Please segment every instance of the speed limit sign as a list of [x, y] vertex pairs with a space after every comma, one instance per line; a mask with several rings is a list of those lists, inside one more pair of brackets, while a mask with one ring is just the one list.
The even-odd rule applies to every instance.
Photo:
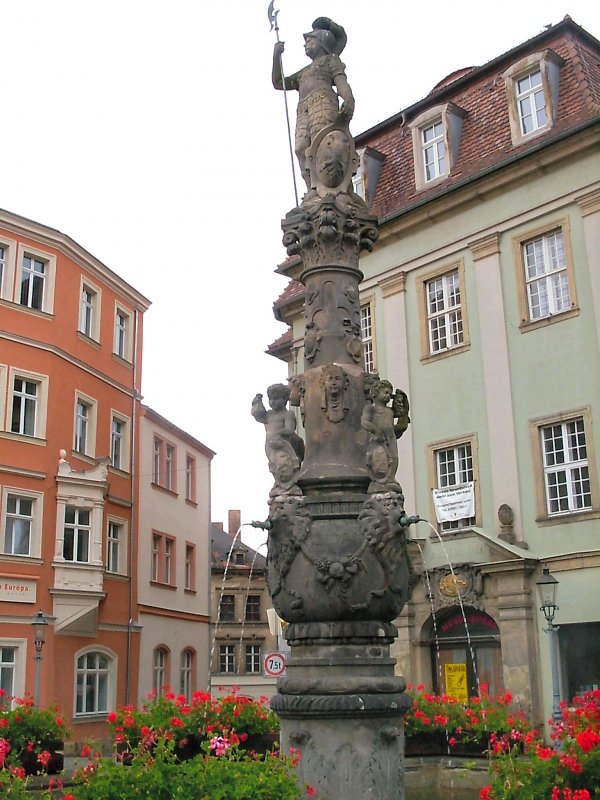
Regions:
[[286, 674], [286, 659], [285, 654], [278, 652], [272, 652], [266, 654], [264, 658], [264, 672], [266, 676], [273, 677], [280, 677]]

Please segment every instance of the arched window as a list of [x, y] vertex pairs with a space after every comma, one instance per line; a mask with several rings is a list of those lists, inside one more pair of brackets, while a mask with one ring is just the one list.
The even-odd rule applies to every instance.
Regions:
[[163, 695], [165, 686], [169, 683], [168, 673], [169, 661], [169, 652], [167, 648], [163, 646], [158, 646], [153, 653], [153, 692], [158, 696]]
[[188, 702], [191, 700], [193, 689], [193, 679], [194, 653], [192, 649], [186, 648], [181, 652], [180, 675], [180, 694], [184, 696]]
[[422, 641], [430, 644], [433, 689], [441, 694], [452, 693], [450, 674], [460, 675], [461, 670], [466, 679], [468, 696], [477, 696], [478, 684], [487, 684], [490, 694], [497, 695], [504, 691], [502, 672], [502, 660], [499, 628], [494, 619], [484, 612], [475, 608], [464, 607], [464, 617], [460, 606], [454, 606], [437, 613], [435, 623], [431, 616], [422, 628]]
[[76, 657], [76, 680], [75, 717], [103, 714], [107, 713], [114, 705], [116, 665], [116, 659], [106, 652], [90, 650]]

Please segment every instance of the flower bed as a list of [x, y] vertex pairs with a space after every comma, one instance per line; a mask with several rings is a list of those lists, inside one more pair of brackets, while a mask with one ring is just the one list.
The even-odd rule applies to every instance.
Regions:
[[[70, 732], [57, 708], [44, 709], [36, 708], [30, 698], [15, 698], [15, 709], [0, 709], [0, 770], [10, 768], [24, 771], [26, 775], [44, 772], [52, 774], [61, 771], [63, 764], [62, 751], [64, 742]], [[0, 696], [4, 697], [4, 692], [0, 689]]]
[[480, 800], [589, 800], [600, 795], [600, 690], [594, 690], [574, 698], [570, 704], [561, 703], [561, 720], [557, 723], [550, 722], [550, 745], [546, 744], [536, 730], [526, 732], [510, 731], [494, 738], [491, 742], [493, 782], [481, 791]]
[[470, 698], [469, 703], [465, 704], [448, 695], [439, 696], [426, 691], [422, 684], [415, 689], [409, 684], [406, 691], [412, 700], [412, 707], [405, 716], [405, 746], [407, 755], [447, 754], [464, 755], [482, 755], [488, 750], [490, 735], [507, 733], [513, 729], [524, 733], [529, 726], [524, 714], [511, 708], [512, 698], [509, 692], [497, 697], [490, 696], [485, 684], [481, 684], [479, 697]]

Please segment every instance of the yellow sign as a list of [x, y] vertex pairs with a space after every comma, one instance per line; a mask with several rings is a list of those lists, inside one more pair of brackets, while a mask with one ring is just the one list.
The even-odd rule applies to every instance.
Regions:
[[468, 702], [467, 668], [465, 663], [448, 663], [444, 665], [445, 671], [445, 681], [446, 693], [453, 698], [462, 702]]

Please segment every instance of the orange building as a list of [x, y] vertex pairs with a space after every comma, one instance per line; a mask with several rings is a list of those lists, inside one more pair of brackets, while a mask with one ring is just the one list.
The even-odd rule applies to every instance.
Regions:
[[[135, 467], [138, 456], [139, 389], [141, 380], [142, 318], [150, 301], [63, 233], [5, 211], [0, 211], [0, 686], [9, 695], [34, 695], [38, 678], [40, 705], [58, 704], [71, 724], [74, 739], [101, 734], [108, 709], [138, 698], [139, 630], [135, 623], [137, 602], [135, 576], [137, 525]], [[32, 618], [41, 611], [49, 618], [40, 661], [35, 661]]]

